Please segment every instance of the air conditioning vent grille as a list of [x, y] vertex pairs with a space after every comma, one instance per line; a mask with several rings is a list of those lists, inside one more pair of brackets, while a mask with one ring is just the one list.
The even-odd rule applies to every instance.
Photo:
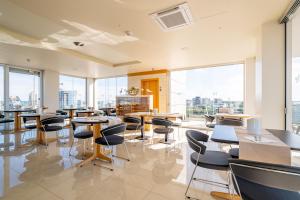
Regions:
[[166, 27], [171, 28], [177, 26], [179, 26], [186, 23], [186, 21], [181, 12], [176, 12], [178, 13], [174, 13], [166, 16], [161, 17], [161, 21], [165, 24]]
[[187, 3], [185, 3], [175, 7], [165, 10], [152, 14], [151, 15], [151, 16], [155, 21], [162, 29], [164, 31], [168, 31], [183, 27], [188, 25], [192, 24], [192, 16], [191, 14], [188, 6]]

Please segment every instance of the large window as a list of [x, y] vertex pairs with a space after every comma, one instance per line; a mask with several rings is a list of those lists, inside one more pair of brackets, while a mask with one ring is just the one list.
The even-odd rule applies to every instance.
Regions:
[[116, 96], [125, 94], [127, 89], [127, 77], [116, 77], [112, 78], [102, 79], [97, 79], [95, 83], [95, 97], [96, 107], [97, 109], [109, 107], [115, 107], [116, 105]]
[[287, 85], [287, 129], [296, 133], [300, 133], [300, 10], [298, 9], [291, 20], [287, 23], [287, 79], [286, 77]]
[[40, 105], [40, 72], [36, 72], [34, 71], [10, 67], [9, 70], [9, 97], [8, 108], [11, 109], [21, 109], [32, 108], [34, 109], [39, 107]]
[[187, 118], [198, 118], [205, 114], [214, 114], [218, 112], [239, 113], [243, 113], [244, 109], [243, 99], [244, 95], [244, 64], [234, 64], [236, 65], [219, 66], [221, 67], [202, 68], [189, 70], [175, 71], [171, 72], [171, 95], [170, 102], [171, 112], [177, 112], [185, 114]]
[[3, 110], [4, 110], [4, 70], [3, 66], [0, 65], [0, 111]]
[[70, 76], [60, 75], [59, 80], [60, 85], [59, 86], [59, 107], [62, 108], [72, 107], [75, 108], [85, 108], [86, 106], [86, 80], [85, 78], [81, 78]]

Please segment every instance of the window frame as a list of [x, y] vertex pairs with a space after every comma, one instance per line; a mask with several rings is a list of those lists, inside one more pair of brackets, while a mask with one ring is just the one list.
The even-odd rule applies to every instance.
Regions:
[[172, 93], [171, 84], [171, 72], [178, 71], [196, 70], [199, 69], [223, 67], [231, 65], [243, 65], [243, 110], [245, 113], [246, 97], [246, 65], [245, 61], [236, 61], [238, 62], [233, 62], [220, 64], [210, 65], [194, 67], [183, 68], [171, 69], [168, 74], [168, 83], [169, 87], [168, 98], [168, 112], [172, 111], [171, 110], [171, 101], [170, 103]]
[[[75, 78], [84, 79], [85, 83], [85, 93], [84, 91], [85, 95], [85, 104], [86, 104], [85, 106], [87, 109], [88, 105], [88, 101], [87, 103], [88, 97], [88, 86], [87, 77], [76, 76], [74, 75], [70, 75], [62, 73], [60, 73], [59, 76], [59, 86], [60, 84], [60, 78], [61, 76], [65, 76]], [[58, 103], [60, 102], [59, 93], [58, 95]], [[64, 108], [61, 108], [59, 105], [59, 109], [62, 109]], [[57, 90], [60, 92], [60, 89]]]
[[43, 89], [43, 70], [39, 70], [34, 68], [22, 66], [10, 64], [4, 63], [0, 63], [0, 64], [3, 68], [4, 74], [4, 83], [3, 81], [4, 87], [4, 110], [10, 109], [8, 104], [9, 100], [9, 87], [10, 89], [9, 80], [9, 72], [11, 68], [14, 69], [18, 69], [22, 70], [35, 72], [39, 73], [40, 77], [39, 82], [39, 96], [38, 98], [40, 99], [38, 107], [42, 107], [43, 103], [44, 90]]
[[117, 89], [118, 91], [118, 83], [117, 79], [120, 78], [127, 78], [127, 90], [128, 88], [128, 75], [121, 75], [119, 76], [114, 76], [106, 77], [96, 78], [94, 82], [94, 106], [96, 109], [100, 109], [102, 108], [98, 108], [97, 98], [96, 97], [96, 93], [97, 83], [96, 85], [97, 80], [105, 80], [105, 87], [104, 85], [105, 89], [104, 88], [105, 92], [105, 100], [106, 104], [108, 100], [108, 96], [107, 94], [109, 93], [106, 93], [107, 88], [109, 87], [107, 83], [108, 79], [112, 79], [113, 78], [115, 79], [115, 83], [116, 87], [115, 88], [116, 96], [118, 96], [119, 95]]

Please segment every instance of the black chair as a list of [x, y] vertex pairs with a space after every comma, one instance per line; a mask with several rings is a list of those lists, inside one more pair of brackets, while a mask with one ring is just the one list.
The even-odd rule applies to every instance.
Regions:
[[236, 190], [243, 200], [266, 200], [268, 199], [273, 200], [295, 200], [300, 199], [300, 168], [296, 167], [266, 163], [244, 160], [233, 159], [229, 159], [229, 163], [233, 178], [233, 183]]
[[25, 129], [27, 129], [31, 130], [36, 129], [37, 125], [36, 124], [36, 118], [34, 117], [23, 117], [23, 121]]
[[228, 160], [231, 156], [227, 153], [219, 151], [207, 151], [205, 146], [204, 143], [208, 141], [209, 136], [201, 132], [193, 130], [187, 130], [186, 133], [187, 140], [190, 147], [194, 152], [191, 154], [190, 158], [191, 162], [195, 165], [195, 167], [192, 173], [192, 175], [185, 193], [186, 198], [190, 198], [192, 197], [188, 196], [188, 192], [190, 185], [193, 180], [225, 188], [230, 192], [229, 187], [229, 183], [223, 183], [202, 179], [198, 178], [194, 178], [194, 175], [198, 166], [204, 168], [223, 171], [227, 171], [228, 173], [229, 168], [229, 164]]
[[[236, 126], [243, 126], [244, 124], [243, 119], [226, 118], [222, 118], [220, 119], [219, 119], [218, 123], [219, 125]], [[230, 154], [232, 158], [239, 158], [239, 148], [232, 148], [229, 150], [229, 154]]]
[[[32, 134], [32, 130], [36, 129], [37, 128], [36, 119], [35, 117], [21, 117], [23, 118], [24, 128], [30, 130], [31, 135]], [[22, 141], [24, 141], [25, 136], [25, 132], [24, 134], [23, 132]]]
[[4, 124], [9, 123], [9, 124], [14, 122], [14, 120], [13, 119], [5, 118], [5, 116], [0, 113], [0, 124]]
[[48, 117], [50, 118], [43, 119], [40, 121], [41, 125], [41, 131], [45, 132], [46, 147], [47, 145], [48, 147], [47, 138], [47, 132], [56, 132], [57, 138], [58, 136], [58, 132], [63, 129], [64, 119], [65, 118], [59, 117]]
[[243, 120], [243, 119], [230, 118], [224, 117], [220, 117], [222, 118], [218, 119], [218, 123], [216, 124], [221, 125], [236, 126], [242, 126], [244, 125]]
[[125, 122], [127, 126], [126, 125], [126, 130], [128, 131], [132, 131], [137, 132], [137, 131], [142, 129], [143, 128], [141, 124], [141, 119], [139, 118], [129, 116], [126, 116], [123, 118], [123, 122]]
[[169, 144], [172, 143], [168, 140], [168, 136], [169, 134], [174, 132], [174, 130], [173, 128], [169, 128], [173, 125], [173, 122], [169, 120], [160, 118], [153, 118], [152, 121], [152, 125], [159, 126], [159, 127], [153, 129], [153, 133], [162, 134], [166, 135], [165, 136], [164, 140], [160, 142], [167, 144]]
[[[125, 158], [112, 154], [112, 156], [123, 159], [129, 161], [130, 161], [130, 158], [128, 150], [125, 142], [124, 141], [124, 137], [117, 134], [124, 134], [124, 133], [126, 130], [126, 124], [124, 123], [120, 123], [122, 124], [118, 124], [111, 126], [110, 126], [100, 131], [101, 135], [101, 137], [95, 139], [95, 143], [97, 143], [97, 144], [111, 147], [116, 145], [123, 144], [124, 146], [124, 150], [125, 150], [127, 154], [127, 158]], [[112, 171], [113, 171], [113, 168], [109, 168], [104, 166], [101, 166], [107, 168]], [[93, 164], [96, 165], [96, 163]]]
[[[71, 152], [74, 142], [75, 137], [77, 139], [83, 139], [84, 141], [84, 150], [83, 154], [85, 154], [85, 139], [88, 139], [93, 137], [93, 131], [87, 129], [81, 130], [75, 129], [77, 128], [76, 124], [72, 122], [71, 124], [72, 124], [73, 135], [74, 139], [72, 141], [71, 146], [69, 152], [69, 156], [71, 156]], [[80, 127], [82, 127], [81, 125]]]
[[212, 122], [215, 120], [215, 116], [205, 114], [204, 116], [205, 120], [205, 123], [206, 127], [210, 128], [214, 128], [215, 127], [215, 123]]
[[66, 112], [62, 110], [56, 110], [56, 115], [57, 115], [62, 118], [66, 119], [70, 118], [67, 112]]

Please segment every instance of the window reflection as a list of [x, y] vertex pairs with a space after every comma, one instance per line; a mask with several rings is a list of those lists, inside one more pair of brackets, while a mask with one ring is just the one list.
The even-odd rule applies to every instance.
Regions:
[[9, 70], [9, 91], [8, 108], [11, 109], [28, 109], [26, 108], [34, 109], [38, 108], [40, 104], [40, 72], [37, 72], [15, 68], [10, 67]]
[[73, 77], [71, 76], [60, 75], [59, 79], [60, 83], [59, 88], [59, 106], [61, 109], [64, 108], [71, 108], [69, 107], [78, 108], [85, 108], [86, 106], [86, 79], [84, 78]]
[[116, 96], [126, 94], [127, 88], [127, 77], [115, 77], [113, 78], [101, 79], [97, 79], [95, 83], [95, 100], [97, 109], [103, 108], [114, 107], [116, 106]]

